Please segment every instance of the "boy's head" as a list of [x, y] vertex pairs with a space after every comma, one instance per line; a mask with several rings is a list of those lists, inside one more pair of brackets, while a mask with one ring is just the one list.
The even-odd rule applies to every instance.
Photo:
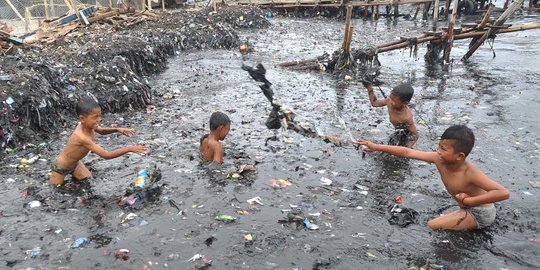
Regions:
[[101, 109], [98, 103], [93, 99], [89, 97], [83, 97], [76, 103], [76, 112], [79, 117], [79, 120], [83, 126], [94, 129], [98, 126], [101, 121]]
[[215, 132], [220, 140], [224, 139], [228, 134], [230, 129], [230, 125], [231, 121], [227, 115], [221, 112], [215, 112], [211, 115], [209, 123], [211, 132]]
[[464, 160], [469, 154], [474, 146], [475, 138], [472, 130], [464, 125], [455, 125], [446, 129], [440, 139], [439, 154], [446, 152], [454, 155], [456, 158]]
[[[402, 105], [407, 103], [411, 100], [414, 93], [414, 90], [410, 84], [406, 83], [403, 83], [393, 88], [391, 92], [391, 98], [393, 102], [394, 100], [394, 103], [401, 103]], [[392, 99], [392, 96], [396, 97]]]

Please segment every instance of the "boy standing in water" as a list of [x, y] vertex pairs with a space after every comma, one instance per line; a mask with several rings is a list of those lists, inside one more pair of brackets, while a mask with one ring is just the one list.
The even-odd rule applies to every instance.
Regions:
[[440, 138], [439, 146], [436, 152], [424, 152], [402, 147], [376, 144], [365, 140], [358, 140], [359, 144], [367, 146], [366, 151], [382, 151], [396, 156], [426, 161], [435, 164], [441, 176], [443, 183], [448, 191], [457, 202], [461, 209], [443, 215], [429, 221], [428, 226], [433, 229], [463, 230], [475, 228], [479, 229], [489, 226], [494, 222], [496, 214], [494, 203], [510, 198], [508, 190], [488, 177], [466, 159], [473, 147], [475, 139], [473, 133], [468, 127], [461, 125], [455, 125], [448, 128]]
[[79, 100], [76, 106], [76, 112], [79, 117], [79, 123], [67, 143], [65, 147], [53, 163], [50, 179], [50, 184], [61, 186], [64, 182], [65, 176], [70, 173], [75, 180], [82, 181], [92, 177], [91, 173], [81, 161], [90, 151], [106, 159], [110, 159], [115, 158], [130, 152], [138, 154], [143, 154], [147, 148], [142, 145], [131, 146], [120, 148], [110, 152], [107, 151], [94, 142], [95, 133], [103, 135], [110, 134], [116, 132], [120, 133], [126, 136], [130, 136], [134, 134], [134, 129], [118, 128], [104, 128], [100, 127], [101, 118], [102, 113], [99, 104], [93, 99], [86, 97]]
[[211, 115], [209, 123], [210, 129], [210, 133], [203, 136], [200, 141], [200, 148], [199, 148], [202, 159], [206, 161], [214, 161], [220, 165], [223, 161], [223, 147], [220, 141], [224, 139], [228, 134], [230, 130], [231, 122], [228, 116], [221, 112], [215, 112]]
[[414, 93], [414, 90], [410, 84], [403, 83], [393, 88], [389, 97], [385, 97], [384, 99], [377, 99], [374, 93], [372, 83], [364, 82], [364, 86], [367, 88], [370, 102], [373, 107], [378, 107], [387, 106], [390, 121], [396, 129], [396, 131], [389, 141], [389, 144], [394, 145], [405, 146], [409, 148], [412, 148], [418, 139], [419, 135], [414, 122], [412, 113], [408, 105]]

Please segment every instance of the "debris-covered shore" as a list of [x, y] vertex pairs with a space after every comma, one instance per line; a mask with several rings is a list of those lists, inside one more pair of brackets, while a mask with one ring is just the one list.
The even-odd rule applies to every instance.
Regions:
[[[254, 8], [222, 8], [218, 14], [210, 9], [192, 10], [182, 10], [158, 13], [127, 11], [85, 26], [77, 21], [62, 25], [48, 32], [40, 31], [33, 34], [38, 39], [30, 44], [10, 46], [10, 51], [2, 51], [0, 58], [0, 93], [1, 97], [0, 136], [2, 151], [13, 151], [26, 143], [45, 140], [49, 132], [54, 132], [72, 116], [75, 99], [84, 94], [94, 95], [101, 103], [103, 110], [111, 112], [142, 109], [152, 104], [153, 93], [145, 76], [157, 73], [165, 69], [168, 58], [180, 54], [183, 50], [222, 48], [238, 48], [242, 42], [234, 29], [241, 27], [266, 28], [269, 24], [261, 10]], [[98, 11], [95, 16], [109, 12], [109, 10]]]

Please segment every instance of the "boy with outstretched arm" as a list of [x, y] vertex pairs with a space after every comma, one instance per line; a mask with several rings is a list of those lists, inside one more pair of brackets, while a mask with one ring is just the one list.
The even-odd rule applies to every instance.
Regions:
[[93, 99], [86, 97], [79, 100], [76, 106], [76, 112], [79, 117], [79, 122], [75, 130], [69, 139], [65, 147], [53, 163], [50, 179], [50, 183], [54, 185], [61, 186], [64, 182], [65, 176], [71, 174], [75, 180], [86, 180], [92, 176], [90, 172], [81, 161], [90, 151], [106, 159], [110, 159], [115, 158], [130, 152], [138, 154], [143, 154], [147, 148], [142, 145], [138, 145], [119, 148], [109, 152], [94, 142], [95, 133], [103, 135], [110, 134], [116, 132], [120, 133], [126, 136], [130, 136], [134, 134], [134, 129], [120, 128], [104, 128], [99, 125], [102, 119], [102, 113], [99, 104]]
[[396, 132], [388, 144], [404, 146], [412, 148], [420, 136], [415, 125], [412, 113], [408, 105], [414, 93], [414, 90], [410, 84], [403, 83], [393, 88], [390, 95], [382, 99], [377, 99], [377, 98], [374, 92], [372, 83], [367, 82], [363, 82], [364, 86], [367, 88], [370, 102], [373, 107], [380, 107], [387, 106], [390, 121], [395, 128]]
[[423, 152], [404, 147], [383, 145], [364, 140], [358, 140], [359, 144], [366, 146], [366, 151], [382, 151], [396, 156], [426, 161], [435, 164], [441, 176], [443, 183], [448, 191], [460, 206], [459, 210], [445, 214], [429, 221], [428, 226], [433, 229], [463, 230], [476, 228], [480, 229], [490, 225], [495, 221], [496, 211], [493, 203], [508, 199], [509, 195], [508, 190], [488, 177], [466, 159], [473, 147], [475, 139], [473, 133], [468, 127], [461, 125], [455, 125], [448, 128], [443, 134], [440, 139], [438, 148], [436, 152]]
[[223, 163], [223, 147], [220, 141], [224, 139], [228, 134], [230, 130], [231, 122], [228, 116], [221, 112], [214, 112], [211, 116], [209, 122], [210, 129], [210, 133], [203, 136], [200, 141], [200, 145], [199, 149], [202, 159], [209, 162], [213, 161], [219, 164]]

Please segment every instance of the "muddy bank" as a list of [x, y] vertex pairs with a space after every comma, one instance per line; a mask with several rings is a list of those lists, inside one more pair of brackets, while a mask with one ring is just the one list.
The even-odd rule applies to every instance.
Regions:
[[119, 112], [142, 109], [151, 104], [153, 94], [146, 77], [164, 70], [169, 57], [180, 54], [182, 51], [196, 49], [237, 48], [242, 42], [236, 33], [236, 28], [266, 28], [269, 24], [259, 9], [243, 8], [221, 9], [219, 14], [207, 9], [196, 11], [179, 10], [160, 14], [160, 18], [148, 17], [141, 23], [134, 25], [109, 21], [78, 28], [69, 34], [51, 43], [41, 43], [19, 47], [15, 55], [0, 57], [0, 90], [2, 102], [0, 122], [0, 137], [2, 151], [45, 140], [48, 133], [56, 131], [66, 123], [66, 119], [72, 119], [74, 111], [73, 105], [80, 95], [89, 94], [95, 96], [106, 112]]

